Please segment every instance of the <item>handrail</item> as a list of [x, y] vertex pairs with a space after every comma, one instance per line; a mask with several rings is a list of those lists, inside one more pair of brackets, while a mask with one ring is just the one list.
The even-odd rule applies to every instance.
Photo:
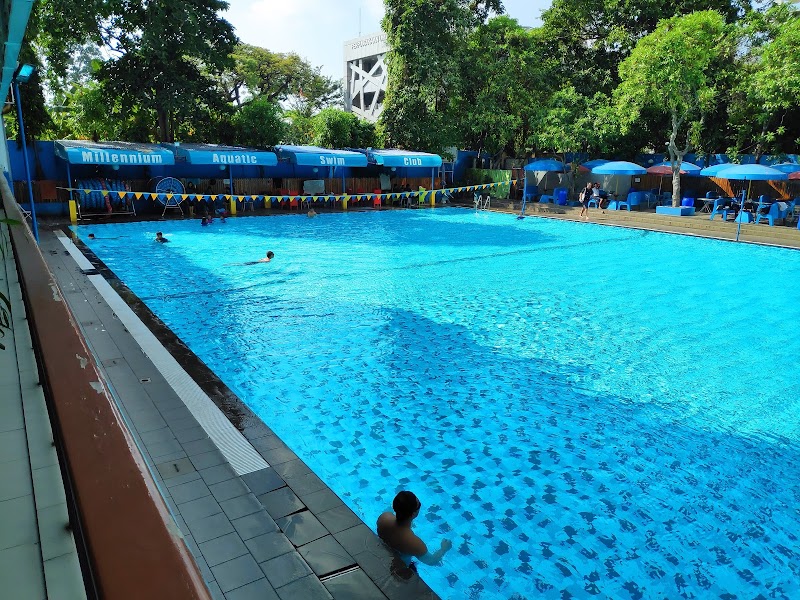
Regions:
[[[98, 368], [28, 226], [9, 226], [33, 339], [36, 347], [54, 433], [63, 445], [67, 481], [72, 485], [79, 523], [87, 549], [91, 578], [86, 587], [94, 587], [99, 597], [119, 599], [161, 598], [210, 600], [210, 594], [187, 547], [165, 504], [129, 431], [125, 426], [118, 408], [103, 383]], [[25, 222], [5, 178], [0, 175], [0, 192], [8, 217]]]

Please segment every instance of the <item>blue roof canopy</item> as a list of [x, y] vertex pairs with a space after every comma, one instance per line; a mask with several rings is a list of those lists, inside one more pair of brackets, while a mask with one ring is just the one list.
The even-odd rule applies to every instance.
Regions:
[[116, 141], [102, 142], [97, 142], [78, 140], [60, 140], [55, 142], [55, 155], [73, 164], [112, 165], [129, 165], [133, 166], [152, 165], [171, 165], [175, 164], [174, 156], [172, 152], [156, 144], [121, 142]]
[[324, 167], [367, 167], [367, 156], [360, 152], [327, 149], [311, 146], [280, 145], [275, 147], [279, 160], [287, 160], [298, 165]]
[[442, 159], [439, 155], [421, 152], [410, 151], [395, 149], [373, 149], [359, 150], [367, 155], [368, 160], [371, 164], [380, 165], [388, 167], [418, 167], [437, 168], [442, 165]]
[[221, 146], [212, 144], [174, 143], [175, 144], [161, 144], [173, 153], [178, 161], [196, 165], [251, 165], [274, 166], [278, 164], [277, 156], [272, 152], [242, 147], [230, 146]]

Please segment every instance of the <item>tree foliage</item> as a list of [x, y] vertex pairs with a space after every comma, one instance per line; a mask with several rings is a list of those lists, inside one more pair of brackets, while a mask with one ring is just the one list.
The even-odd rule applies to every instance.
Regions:
[[697, 142], [705, 116], [713, 106], [720, 91], [716, 87], [717, 79], [733, 56], [733, 47], [723, 17], [715, 11], [703, 11], [662, 21], [654, 32], [642, 38], [619, 68], [621, 80], [617, 97], [622, 127], [631, 127], [644, 107], [668, 116], [671, 121], [667, 146], [673, 170], [673, 204], [678, 207], [680, 200], [680, 163], [685, 155]]
[[364, 148], [376, 146], [376, 133], [374, 124], [358, 118], [355, 114], [334, 108], [326, 108], [311, 118], [311, 144], [327, 148]]
[[264, 98], [270, 102], [285, 103], [310, 115], [325, 107], [342, 103], [342, 93], [340, 84], [329, 77], [322, 75], [319, 67], [313, 67], [296, 53], [274, 53], [264, 48], [240, 43], [232, 54], [233, 65], [220, 76], [219, 81], [229, 100], [239, 106], [249, 98]]
[[439, 152], [457, 142], [458, 128], [450, 100], [462, 91], [460, 62], [463, 58], [465, 40], [474, 28], [484, 23], [491, 11], [502, 12], [501, 0], [441, 0], [433, 3], [428, 0], [385, 0], [386, 15], [383, 24], [391, 50], [387, 57], [388, 75], [388, 88], [381, 118], [387, 142], [391, 145]]
[[281, 143], [284, 139], [287, 128], [281, 107], [275, 102], [263, 97], [257, 97], [243, 105], [235, 114], [231, 120], [235, 131], [235, 142], [241, 145], [255, 147], [267, 147]]

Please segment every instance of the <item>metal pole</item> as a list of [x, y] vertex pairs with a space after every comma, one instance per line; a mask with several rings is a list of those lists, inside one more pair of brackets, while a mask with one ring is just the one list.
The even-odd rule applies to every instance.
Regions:
[[234, 190], [232, 172], [232, 166], [233, 165], [229, 164], [229, 187], [231, 196], [235, 195], [234, 194]]
[[739, 213], [737, 216], [737, 228], [736, 241], [739, 241], [742, 219], [742, 215], [744, 211], [746, 199], [750, 197], [750, 191], [752, 183], [752, 180], [750, 180], [748, 185], [748, 189], [747, 196], [743, 198]]
[[30, 207], [32, 222], [32, 229], [37, 245], [39, 242], [38, 227], [31, 181], [27, 148], [24, 126], [22, 109], [18, 82], [14, 79], [12, 86], [14, 92], [22, 141], [23, 147], [23, 154], [28, 192], [30, 203]]

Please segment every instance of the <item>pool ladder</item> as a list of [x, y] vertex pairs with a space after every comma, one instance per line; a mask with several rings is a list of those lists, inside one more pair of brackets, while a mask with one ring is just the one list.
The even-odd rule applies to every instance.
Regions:
[[474, 204], [475, 210], [486, 210], [490, 208], [491, 195], [487, 195], [484, 200], [484, 198], [481, 194], [474, 193]]

